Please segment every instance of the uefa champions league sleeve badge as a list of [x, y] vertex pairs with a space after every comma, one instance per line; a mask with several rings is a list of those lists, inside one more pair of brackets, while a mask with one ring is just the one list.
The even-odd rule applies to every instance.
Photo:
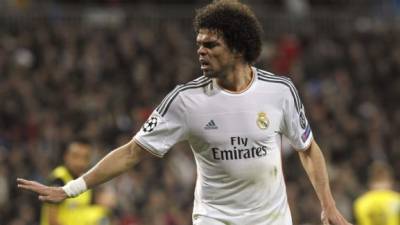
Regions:
[[153, 131], [156, 126], [157, 126], [158, 122], [158, 118], [156, 116], [152, 116], [144, 123], [143, 127], [143, 131], [148, 133], [149, 132]]
[[268, 128], [270, 122], [269, 121], [265, 112], [261, 112], [257, 114], [259, 115], [258, 116], [256, 121], [257, 125], [260, 129], [264, 130]]
[[299, 117], [300, 125], [302, 129], [306, 129], [307, 124], [307, 120], [305, 116], [304, 110], [303, 108], [300, 112]]

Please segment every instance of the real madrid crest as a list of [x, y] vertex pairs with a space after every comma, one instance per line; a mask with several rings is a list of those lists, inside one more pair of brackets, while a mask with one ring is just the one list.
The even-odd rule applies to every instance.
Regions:
[[269, 121], [265, 112], [260, 112], [259, 114], [258, 112], [257, 122], [256, 120], [257, 126], [261, 129], [267, 129], [269, 125]]

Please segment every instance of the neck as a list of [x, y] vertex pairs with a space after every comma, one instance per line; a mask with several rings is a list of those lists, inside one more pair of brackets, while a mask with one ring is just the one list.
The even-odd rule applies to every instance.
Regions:
[[222, 88], [232, 92], [241, 92], [247, 89], [251, 82], [253, 77], [251, 66], [247, 64], [236, 64], [231, 70], [226, 72], [225, 76], [217, 78], [217, 81], [218, 85], [222, 87]]
[[375, 182], [371, 184], [370, 185], [370, 189], [375, 190], [388, 190], [392, 189], [392, 183], [387, 181], [382, 181], [378, 182]]

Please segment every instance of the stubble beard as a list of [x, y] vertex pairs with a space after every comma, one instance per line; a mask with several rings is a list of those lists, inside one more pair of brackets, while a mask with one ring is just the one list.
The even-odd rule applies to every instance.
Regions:
[[204, 76], [208, 78], [215, 78], [215, 76], [213, 72], [212, 71], [208, 71], [204, 70], [202, 71]]
[[208, 78], [218, 78], [218, 73], [214, 72], [216, 71], [210, 70], [204, 70], [202, 71], [204, 76]]

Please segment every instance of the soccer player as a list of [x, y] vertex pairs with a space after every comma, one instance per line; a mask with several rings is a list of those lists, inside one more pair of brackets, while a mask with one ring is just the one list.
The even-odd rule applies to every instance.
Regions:
[[358, 198], [356, 200], [354, 204], [354, 211], [356, 220], [358, 225], [400, 225], [400, 194], [393, 190], [394, 179], [390, 167], [382, 162], [376, 162], [371, 165], [369, 173], [369, 186], [370, 190], [365, 193]]
[[282, 135], [286, 136], [297, 151], [321, 203], [323, 224], [347, 225], [348, 223], [337, 209], [330, 190], [325, 162], [321, 151], [313, 137], [310, 125], [307, 121], [303, 105], [293, 84], [289, 78], [277, 76], [252, 66], [260, 54], [261, 48], [261, 27], [255, 15], [247, 5], [231, 0], [220, 0], [212, 3], [198, 10], [194, 22], [199, 60], [203, 76], [183, 85], [179, 85], [165, 97], [140, 130], [130, 142], [112, 151], [95, 166], [81, 177], [61, 187], [49, 187], [33, 181], [18, 179], [18, 187], [38, 192], [40, 200], [56, 202], [75, 196], [118, 175], [127, 170], [140, 160], [142, 154], [150, 153], [160, 157], [164, 156], [175, 143], [185, 140], [189, 142], [197, 165], [197, 178], [193, 214], [193, 225], [291, 225], [292, 221], [288, 205], [281, 162], [281, 147]]
[[[80, 224], [93, 225], [98, 224], [102, 221], [107, 220], [107, 208], [103, 206], [93, 204], [93, 192], [89, 190], [74, 198], [70, 198], [58, 204], [44, 203], [42, 207], [41, 214], [40, 225], [57, 225]], [[88, 168], [90, 161], [91, 151], [91, 147], [88, 142], [82, 139], [70, 143], [67, 148], [63, 158], [64, 164], [57, 167], [51, 172], [49, 184], [53, 186], [62, 186], [75, 178], [77, 178], [83, 174]]]

